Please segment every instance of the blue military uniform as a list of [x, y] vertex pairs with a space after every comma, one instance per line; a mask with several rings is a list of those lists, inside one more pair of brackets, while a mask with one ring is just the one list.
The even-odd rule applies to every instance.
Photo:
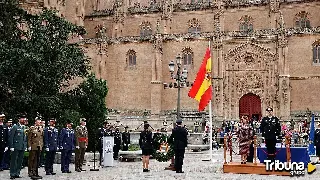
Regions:
[[[1, 165], [0, 165], [3, 170], [7, 170], [9, 169], [10, 159], [10, 152], [8, 149], [6, 152], [5, 150], [1, 163]], [[11, 127], [10, 123], [12, 123], [12, 122], [11, 118], [8, 122], [7, 120], [6, 128], [7, 126], [7, 140], [6, 144], [7, 142], [7, 148], [9, 145], [9, 136]]]
[[[2, 124], [0, 126], [0, 171], [4, 170], [3, 169], [2, 164], [3, 158], [4, 160], [4, 154], [6, 150], [7, 152], [8, 148], [8, 129], [6, 125]], [[1, 113], [0, 118], [4, 118], [4, 115], [2, 114]]]
[[58, 133], [58, 129], [53, 126], [51, 126], [44, 129], [44, 147], [46, 151], [46, 155], [45, 170], [47, 175], [53, 175], [55, 174], [53, 171], [53, 165], [55, 157], [55, 155], [58, 149], [58, 142], [59, 144], [58, 137], [59, 139]]
[[71, 173], [71, 171], [69, 169], [69, 165], [71, 161], [72, 152], [74, 151], [75, 147], [75, 134], [73, 129], [69, 128], [63, 128], [60, 133], [59, 139], [59, 143], [61, 151], [61, 169], [62, 173]]

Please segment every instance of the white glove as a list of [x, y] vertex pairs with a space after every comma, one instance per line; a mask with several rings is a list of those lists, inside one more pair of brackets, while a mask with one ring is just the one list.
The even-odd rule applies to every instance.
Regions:
[[78, 146], [76, 146], [76, 149], [80, 149], [80, 147]]
[[6, 146], [4, 151], [5, 153], [8, 149], [8, 146], [7, 148]]
[[87, 145], [85, 148], [87, 149]]
[[10, 148], [10, 151], [14, 151], [14, 148]]
[[24, 150], [27, 151], [29, 149], [27, 148]]
[[62, 148], [64, 147], [60, 147], [60, 150], [64, 149]]
[[49, 151], [49, 148], [46, 148], [45, 151]]
[[126, 144], [123, 145], [126, 146]]
[[59, 147], [57, 147], [57, 151], [59, 151]]
[[130, 144], [127, 145], [130, 146]]
[[31, 147], [30, 148], [29, 146], [28, 151], [31, 151]]

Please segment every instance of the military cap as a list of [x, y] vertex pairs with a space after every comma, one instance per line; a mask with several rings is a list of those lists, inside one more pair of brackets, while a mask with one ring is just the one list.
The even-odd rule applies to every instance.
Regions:
[[176, 123], [182, 123], [182, 119], [178, 119], [177, 121], [176, 119]]
[[0, 113], [0, 118], [4, 118], [5, 116], [5, 114], [4, 113]]
[[25, 118], [26, 118], [26, 115], [24, 114], [20, 114], [19, 117], [20, 119]]
[[35, 120], [37, 121], [38, 120], [42, 121], [42, 118], [40, 117], [36, 117]]
[[12, 119], [10, 119], [6, 122], [8, 123], [12, 123]]
[[81, 122], [85, 122], [88, 121], [84, 118], [81, 118], [80, 120]]
[[54, 118], [49, 118], [49, 121], [54, 121], [55, 123], [56, 119]]
[[69, 120], [67, 120], [66, 124], [69, 124], [73, 125], [73, 123]]
[[268, 111], [272, 111], [274, 110], [270, 107], [269, 107], [265, 110]]

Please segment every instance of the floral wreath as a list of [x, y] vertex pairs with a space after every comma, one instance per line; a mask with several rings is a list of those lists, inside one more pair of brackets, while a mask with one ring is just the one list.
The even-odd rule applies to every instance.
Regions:
[[[169, 139], [168, 135], [164, 134], [162, 134], [158, 136], [154, 139], [153, 154], [153, 156], [157, 161], [162, 162], [168, 162], [174, 155], [173, 142], [169, 141]], [[161, 152], [162, 147], [164, 147], [166, 148], [165, 152]]]

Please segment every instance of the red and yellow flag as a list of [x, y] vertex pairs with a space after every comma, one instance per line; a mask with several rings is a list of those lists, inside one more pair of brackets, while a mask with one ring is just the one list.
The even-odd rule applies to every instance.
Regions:
[[210, 50], [211, 49], [207, 48], [204, 58], [193, 85], [188, 94], [188, 96], [199, 101], [199, 111], [203, 111], [208, 104], [212, 97], [212, 92], [211, 73], [211, 55]]

